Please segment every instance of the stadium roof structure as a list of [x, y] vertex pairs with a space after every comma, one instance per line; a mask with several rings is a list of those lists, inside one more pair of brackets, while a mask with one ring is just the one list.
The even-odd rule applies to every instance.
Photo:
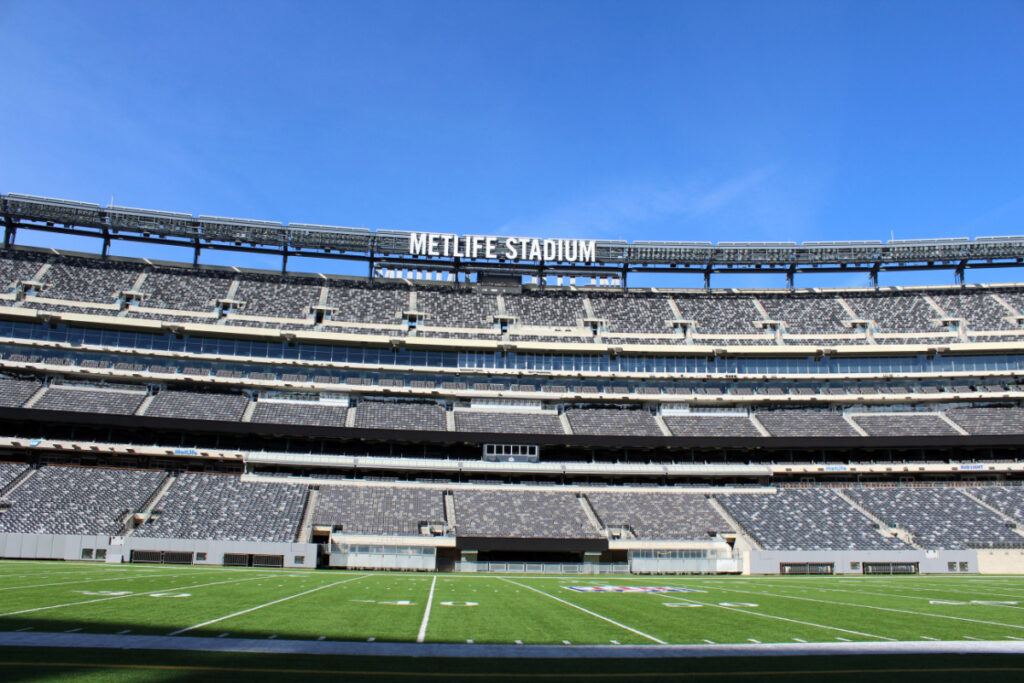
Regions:
[[445, 257], [411, 255], [410, 242], [414, 232], [239, 219], [94, 204], [11, 193], [0, 197], [4, 226], [4, 248], [13, 245], [18, 228], [102, 238], [105, 256], [112, 240], [145, 241], [194, 249], [195, 264], [203, 248], [281, 255], [284, 273], [289, 256], [366, 261], [371, 279], [377, 267], [416, 268], [457, 272], [481, 272], [520, 275], [621, 276], [623, 288], [629, 272], [668, 273], [702, 273], [707, 288], [714, 273], [781, 273], [792, 288], [796, 273], [867, 272], [876, 287], [878, 272], [939, 269], [953, 270], [956, 280], [962, 283], [967, 268], [1019, 267], [1024, 264], [1024, 236], [866, 241], [768, 242], [682, 242], [593, 240], [593, 259], [583, 262], [531, 259]]

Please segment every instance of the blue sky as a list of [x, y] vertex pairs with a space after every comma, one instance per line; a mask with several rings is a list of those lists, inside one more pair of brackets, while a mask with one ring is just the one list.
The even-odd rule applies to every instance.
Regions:
[[[130, 206], [272, 220], [463, 233], [706, 241], [868, 239], [1024, 234], [1024, 2], [609, 2], [139, 3], [0, 0], [0, 78], [7, 103], [0, 111], [0, 190]], [[970, 279], [1023, 279], [1013, 270], [969, 275]], [[71, 247], [48, 236], [36, 242]], [[858, 284], [856, 277], [825, 283]], [[738, 285], [763, 282], [732, 277]]]

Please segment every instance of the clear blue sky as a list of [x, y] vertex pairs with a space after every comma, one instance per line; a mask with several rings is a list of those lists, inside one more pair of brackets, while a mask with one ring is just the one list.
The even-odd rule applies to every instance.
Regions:
[[1024, 234], [1024, 1], [953, 2], [373, 2], [369, 3], [71, 2], [0, 0], [0, 142], [0, 190], [140, 207], [272, 220], [465, 233], [711, 241], [873, 239]]

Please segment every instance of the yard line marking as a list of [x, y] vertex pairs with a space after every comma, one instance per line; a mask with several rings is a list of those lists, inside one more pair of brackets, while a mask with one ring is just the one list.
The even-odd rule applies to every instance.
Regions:
[[321, 636], [317, 638], [318, 641], [322, 641], [326, 639], [326, 636]]
[[368, 639], [367, 637], [367, 642], [373, 642], [376, 640], [375, 637], [369, 637]]
[[[814, 590], [822, 592], [839, 592], [870, 595], [875, 595], [883, 597], [896, 597], [908, 599], [929, 600], [934, 598], [925, 596], [915, 595], [904, 595], [896, 593], [881, 592], [862, 590], [852, 590], [837, 588], [833, 588], [815, 587]], [[929, 592], [948, 593], [961, 593], [976, 596], [978, 591], [968, 591], [949, 588], [932, 588]], [[1024, 597], [1019, 595], [986, 591], [987, 595], [997, 595], [1003, 597]], [[1013, 607], [1009, 605], [994, 605], [992, 606]], [[767, 579], [764, 583], [768, 583]], [[882, 588], [887, 587], [883, 585]]]
[[748, 610], [737, 607], [719, 604], [702, 602], [690, 599], [690, 601], [701, 605], [739, 612], [747, 614], [815, 627], [830, 630], [838, 631], [856, 635], [888, 641], [896, 641], [896, 639], [834, 626], [827, 625], [770, 614]]
[[750, 642], [758, 644], [761, 644], [761, 641], [751, 638], [746, 639]]
[[836, 640], [844, 642], [851, 642], [850, 640], [845, 638], [839, 637], [837, 637]]
[[220, 638], [224, 638], [230, 635], [230, 632], [224, 632], [215, 637]]
[[503, 577], [497, 577], [502, 580], [530, 590], [545, 596], [607, 622], [626, 630], [663, 645], [668, 643], [655, 637], [604, 616], [558, 597], [545, 592], [528, 585], [519, 583]]
[[[0, 617], [4, 617], [66, 607], [89, 604], [111, 600], [122, 599], [147, 595], [154, 591], [146, 590], [125, 595], [111, 596], [88, 600], [33, 608], [0, 614]], [[207, 583], [176, 587], [164, 589], [166, 591], [173, 591], [217, 585], [228, 583], [235, 583], [254, 580], [256, 577], [246, 579], [233, 579]]]
[[127, 634], [131, 632], [131, 629], [125, 629], [123, 630], [118, 632], [114, 635], [123, 635]]
[[563, 639], [561, 642], [565, 645], [571, 645], [571, 642]]
[[925, 640], [934, 641], [938, 641], [939, 639], [933, 637], [925, 636], [920, 637]]
[[432, 601], [436, 584], [437, 577], [435, 576], [431, 583], [428, 599], [418, 633], [416, 642], [420, 644], [424, 642], [432, 606]]
[[[88, 578], [70, 581], [22, 586], [12, 586], [0, 588], [0, 591], [4, 591], [28, 589], [76, 584], [77, 583], [90, 583], [110, 581], [129, 581], [137, 579], [146, 578], [141, 576], [133, 577], [120, 576], [116, 577], [102, 579], [94, 578]], [[188, 574], [197, 574], [201, 572], [188, 572]]]
[[174, 631], [167, 635], [174, 636], [223, 621], [231, 618], [239, 616], [267, 607], [277, 604], [319, 591], [340, 584], [365, 578], [367, 575], [360, 576], [335, 582], [266, 603], [221, 617], [188, 627]]
[[83, 628], [79, 627], [77, 628], [69, 629], [64, 631], [64, 633], [76, 633], [82, 630], [82, 629]]
[[1004, 638], [1017, 641], [1021, 641], [1024, 640], [1024, 638], [1017, 637], [1011, 636], [1007, 636]]
[[621, 645], [621, 643], [619, 641], [615, 640], [610, 640], [611, 643], [615, 645]]
[[708, 644], [716, 644], [715, 641], [707, 639], [704, 639], [704, 642]]
[[520, 640], [516, 640], [514, 641], [516, 645], [522, 645], [523, 643], [524, 642]]
[[804, 643], [808, 642], [807, 641], [803, 639], [794, 637], [793, 640], [797, 642]]
[[24, 632], [33, 630], [34, 627], [26, 627], [18, 629], [17, 628], [16, 632]]
[[[1019, 629], [1024, 629], [1024, 625], [1017, 625], [998, 622], [917, 611], [869, 605], [858, 603], [849, 603], [812, 598], [783, 594], [778, 594], [738, 589], [730, 589], [715, 587], [713, 590], [751, 594], [815, 602], [837, 606], [856, 607], [883, 611], [954, 620]], [[701, 586], [705, 588], [712, 589], [708, 586]]]
[[974, 640], [976, 641], [981, 640], [981, 639], [969, 636], [964, 636], [964, 639], [969, 640]]

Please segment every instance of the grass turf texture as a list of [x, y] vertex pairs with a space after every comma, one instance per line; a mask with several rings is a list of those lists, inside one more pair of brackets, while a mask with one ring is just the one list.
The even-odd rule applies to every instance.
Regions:
[[[335, 572], [0, 561], [0, 631], [19, 631], [191, 636], [328, 641], [416, 641], [422, 629], [424, 642], [522, 644], [694, 644], [907, 641], [1024, 640], [1024, 577], [989, 576], [817, 577], [561, 577]], [[931, 677], [984, 677], [976, 670], [1020, 676], [1021, 658], [957, 656], [899, 657], [831, 657], [723, 659], [589, 661], [452, 659], [434, 665], [428, 659], [174, 652], [118, 651], [115, 659], [101, 651], [22, 648], [0, 650], [0, 679], [11, 680], [70, 677], [103, 680], [175, 680], [204, 677], [232, 680], [257, 673], [241, 669], [269, 668], [293, 678], [345, 671], [380, 680], [390, 672], [409, 678], [435, 670], [476, 675], [579, 674], [634, 677], [639, 673], [705, 678], [740, 672], [747, 678], [759, 671], [768, 679], [820, 675], [825, 669], [851, 677], [908, 677], [902, 670], [932, 669]], [[572, 591], [570, 587], [599, 585], [677, 587], [693, 592], [626, 593]]]

